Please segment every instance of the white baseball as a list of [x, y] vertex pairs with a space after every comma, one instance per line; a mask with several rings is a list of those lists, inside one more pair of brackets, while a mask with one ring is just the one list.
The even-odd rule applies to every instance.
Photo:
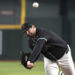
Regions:
[[32, 6], [35, 8], [38, 8], [39, 7], [39, 3], [38, 2], [34, 2]]

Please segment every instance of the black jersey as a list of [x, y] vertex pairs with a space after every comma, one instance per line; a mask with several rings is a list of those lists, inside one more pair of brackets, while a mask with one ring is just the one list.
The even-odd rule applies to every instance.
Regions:
[[40, 54], [41, 53], [46, 57], [51, 60], [54, 61], [55, 61], [62, 57], [66, 51], [67, 49], [67, 43], [57, 35], [53, 32], [51, 31], [49, 31], [45, 29], [37, 29], [36, 32], [36, 38], [30, 37], [29, 38], [29, 46], [32, 50], [32, 53], [29, 59], [29, 61], [34, 62], [35, 62]]

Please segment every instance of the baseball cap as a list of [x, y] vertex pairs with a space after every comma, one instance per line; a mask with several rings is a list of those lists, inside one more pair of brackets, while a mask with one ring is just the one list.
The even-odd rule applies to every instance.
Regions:
[[32, 24], [28, 23], [24, 23], [22, 26], [22, 31], [25, 32], [31, 27], [32, 27]]

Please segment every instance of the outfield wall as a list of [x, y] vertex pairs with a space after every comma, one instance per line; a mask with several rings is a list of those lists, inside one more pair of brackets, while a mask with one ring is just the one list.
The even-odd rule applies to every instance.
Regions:
[[[13, 60], [21, 58], [19, 57], [19, 53], [22, 49], [25, 52], [30, 52], [32, 51], [28, 48], [28, 44], [27, 39], [26, 37], [20, 29], [21, 28], [21, 24], [27, 21], [28, 23], [28, 21], [34, 24], [38, 27], [43, 27], [48, 29], [49, 30], [53, 30], [55, 32], [69, 43], [72, 49], [73, 58], [75, 61], [75, 52], [74, 48], [75, 50], [74, 44], [75, 46], [75, 34], [74, 36], [75, 28], [74, 30], [75, 26], [75, 13], [74, 15], [75, 11], [75, 4], [74, 6], [75, 1], [71, 0], [72, 1], [68, 0], [68, 17], [70, 25], [70, 26], [69, 28], [68, 24], [64, 26], [63, 27], [62, 21], [62, 17], [60, 15], [60, 4], [59, 0], [50, 0], [52, 1], [47, 0], [42, 2], [43, 1], [38, 0], [38, 1], [40, 5], [40, 7], [35, 9], [35, 8], [32, 7], [32, 2], [33, 4], [34, 0], [9, 0], [11, 1], [7, 0], [8, 1], [4, 0], [2, 0], [5, 1], [6, 1], [4, 5], [4, 8], [6, 4], [10, 5], [7, 3], [11, 3], [11, 7], [7, 6], [7, 8], [14, 10], [13, 14], [11, 15], [5, 15], [7, 16], [0, 15], [0, 30], [2, 34], [2, 35], [0, 35], [1, 36], [2, 36], [2, 44], [0, 44], [2, 48], [0, 48], [0, 59], [13, 59]], [[0, 10], [2, 10], [3, 6], [2, 5], [2, 9], [0, 6]], [[42, 55], [41, 54], [40, 59], [42, 59]], [[22, 2], [23, 1], [25, 2]], [[23, 6], [24, 5], [26, 6]], [[68, 38], [69, 37], [71, 38]]]

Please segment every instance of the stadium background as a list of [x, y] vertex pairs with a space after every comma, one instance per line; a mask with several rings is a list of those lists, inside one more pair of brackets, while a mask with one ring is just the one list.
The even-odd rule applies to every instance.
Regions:
[[[39, 0], [0, 0], [0, 60], [18, 60], [20, 59], [19, 54], [20, 56], [20, 51], [23, 50], [24, 52], [28, 52], [32, 51], [28, 48], [28, 44], [26, 36], [25, 36], [21, 30], [21, 25], [25, 22], [30, 22], [34, 24], [38, 27], [43, 27], [48, 29], [49, 31], [50, 29], [53, 30], [55, 32], [70, 44], [72, 51], [73, 59], [75, 60], [75, 32], [74, 34], [75, 30], [75, 1], [73, 0], [43, 0], [45, 1]], [[38, 1], [40, 5], [38, 9], [37, 7], [36, 9], [32, 7], [32, 3], [36, 1], [37, 3]], [[42, 55], [41, 55], [39, 60], [42, 60]]]

